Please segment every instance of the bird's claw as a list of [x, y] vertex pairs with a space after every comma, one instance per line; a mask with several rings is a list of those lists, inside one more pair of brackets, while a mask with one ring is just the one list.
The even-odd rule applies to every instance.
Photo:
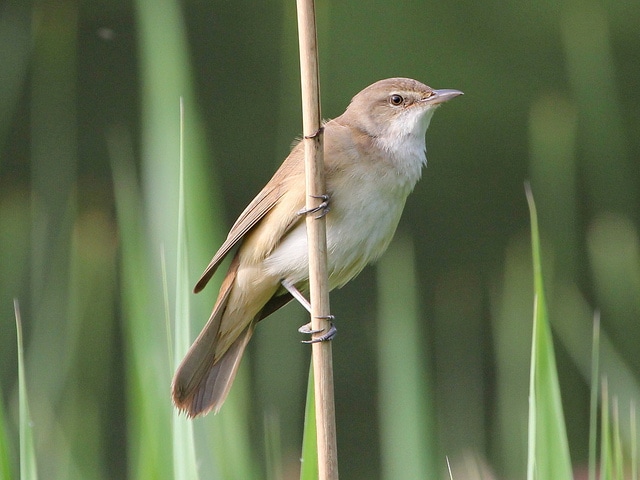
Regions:
[[[332, 340], [335, 336], [337, 332], [337, 328], [335, 326], [332, 321], [336, 318], [332, 315], [328, 315], [326, 316], [316, 317], [331, 321], [330, 322], [330, 327], [327, 332], [320, 336], [316, 338], [309, 340], [303, 340], [302, 343], [309, 344], [321, 342], [328, 341]], [[314, 334], [319, 333], [324, 331], [326, 329], [313, 329], [311, 323], [309, 323], [302, 326], [298, 329], [299, 332], [305, 334]]]
[[324, 126], [322, 126], [312, 134], [310, 135], [305, 135], [304, 138], [307, 139], [313, 139], [319, 137], [324, 131]]
[[319, 219], [323, 217], [328, 214], [330, 210], [329, 205], [329, 195], [325, 194], [320, 195], [311, 195], [312, 198], [322, 199], [322, 202], [317, 206], [313, 208], [303, 208], [297, 212], [298, 215], [302, 215], [312, 213], [321, 212], [314, 219]]
[[313, 329], [311, 323], [307, 323], [307, 324], [301, 326], [298, 330], [299, 333], [311, 335], [312, 334], [318, 333], [323, 331], [325, 329]]

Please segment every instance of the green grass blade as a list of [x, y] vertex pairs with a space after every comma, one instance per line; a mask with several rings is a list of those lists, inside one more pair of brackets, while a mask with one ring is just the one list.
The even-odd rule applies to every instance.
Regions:
[[317, 435], [315, 419], [315, 398], [314, 389], [313, 362], [311, 362], [309, 371], [305, 412], [301, 463], [300, 480], [317, 480], [319, 476], [317, 446]]
[[620, 429], [620, 421], [618, 405], [618, 400], [614, 396], [613, 411], [613, 454], [614, 474], [616, 479], [624, 480], [623, 451]]
[[636, 403], [632, 400], [630, 403], [630, 430], [631, 434], [630, 447], [631, 455], [630, 464], [630, 480], [638, 480], [638, 471], [637, 430], [636, 407], [635, 408]]
[[553, 343], [547, 311], [541, 265], [541, 253], [536, 210], [532, 193], [528, 183], [526, 189], [530, 212], [535, 301], [534, 306], [534, 323], [532, 343], [532, 361], [530, 381], [529, 452], [527, 474], [528, 480], [541, 479], [572, 480], [571, 464], [557, 373]]
[[[9, 435], [6, 427], [4, 403], [0, 403], [0, 480], [9, 480], [14, 478], [12, 471], [12, 463], [10, 455], [8, 439]], [[0, 398], [2, 398], [2, 391], [0, 388]]]
[[378, 366], [379, 384], [378, 389], [379, 405], [382, 479], [412, 478], [435, 478], [439, 473], [434, 467], [435, 448], [427, 434], [430, 425], [428, 413], [431, 406], [425, 371], [426, 362], [422, 350], [422, 327], [418, 308], [417, 285], [418, 281], [412, 244], [407, 240], [399, 237], [378, 264], [379, 311], [377, 332], [378, 336]]
[[600, 453], [600, 480], [613, 480], [613, 465], [612, 458], [611, 435], [611, 429], [609, 409], [608, 382], [605, 376], [601, 382], [602, 386], [601, 413], [601, 430]]
[[116, 211], [120, 238], [121, 258], [121, 283], [124, 318], [123, 333], [125, 343], [128, 413], [127, 429], [130, 440], [129, 449], [129, 476], [138, 479], [155, 479], [171, 478], [171, 449], [169, 440], [171, 436], [171, 413], [169, 400], [170, 368], [162, 322], [160, 283], [154, 288], [154, 272], [148, 250], [146, 233], [143, 227], [145, 223], [144, 210], [131, 157], [131, 150], [123, 133], [115, 131], [109, 136], [114, 180]]
[[[174, 353], [174, 367], [175, 369], [190, 346], [190, 336], [189, 321], [190, 317], [189, 298], [190, 293], [189, 282], [188, 253], [186, 234], [184, 179], [184, 106], [181, 98], [180, 107], [181, 118], [180, 129], [180, 151], [179, 192], [177, 237], [176, 293], [175, 298]], [[198, 480], [198, 475], [193, 428], [193, 422], [184, 416], [180, 416], [178, 411], [174, 409], [173, 416], [173, 452], [174, 480]]]
[[32, 426], [29, 411], [28, 398], [26, 384], [21, 317], [18, 300], [14, 300], [14, 306], [17, 334], [18, 358], [19, 405], [20, 454], [20, 480], [34, 480], [38, 478], [37, 472], [35, 451]]
[[[189, 215], [185, 217], [186, 228], [192, 240], [189, 244], [190, 270], [201, 271], [211, 257], [213, 247], [221, 242], [214, 240], [214, 230], [218, 231], [217, 239], [222, 238], [222, 210], [219, 193], [207, 154], [204, 126], [199, 115], [199, 103], [194, 91], [189, 47], [181, 3], [174, 0], [161, 0], [157, 3], [140, 0], [135, 2], [138, 22], [137, 29], [139, 36], [142, 110], [141, 169], [146, 213], [145, 224], [149, 226], [148, 246], [157, 249], [160, 244], [164, 245], [168, 258], [178, 258], [175, 222], [166, 220], [177, 218], [179, 199], [177, 179], [179, 175], [179, 165], [175, 160], [179, 150], [179, 125], [176, 106], [179, 98], [184, 98], [184, 159], [184, 203]], [[204, 419], [193, 422], [197, 446], [207, 449], [200, 459], [201, 471], [216, 472], [224, 479], [254, 479], [256, 470], [250, 443], [249, 407], [246, 370], [248, 359], [244, 359], [223, 410], [219, 416], [210, 415]], [[215, 278], [206, 294], [190, 297], [190, 309], [197, 326], [202, 326], [208, 317], [219, 279]], [[177, 276], [173, 262], [167, 264], [168, 290], [173, 291], [177, 288], [174, 282]], [[164, 386], [162, 399], [169, 408], [168, 400], [170, 377]], [[218, 220], [216, 229], [211, 219]]]
[[591, 386], [589, 432], [589, 457], [588, 461], [589, 467], [589, 480], [596, 480], [597, 446], [597, 430], [598, 406], [599, 378], [600, 326], [600, 315], [598, 311], [594, 316], [593, 328], [592, 355]]
[[535, 366], [537, 362], [537, 350], [535, 347], [536, 339], [536, 322], [538, 306], [537, 296], [534, 301], [534, 328], [532, 341], [532, 345], [529, 388], [528, 440], [527, 444], [528, 448], [527, 467], [527, 480], [533, 480], [537, 478], [536, 473], [537, 445], [537, 414], [536, 391], [536, 375]]

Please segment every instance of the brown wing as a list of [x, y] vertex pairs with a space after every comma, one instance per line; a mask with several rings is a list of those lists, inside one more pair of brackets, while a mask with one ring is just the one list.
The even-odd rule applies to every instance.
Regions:
[[[298, 180], [300, 173], [304, 174], [302, 158], [303, 151], [298, 144], [294, 149], [264, 188], [252, 201], [241, 214], [232, 227], [226, 239], [202, 274], [194, 288], [194, 293], [200, 292], [212, 277], [220, 264], [229, 252], [248, 232], [252, 230], [255, 226], [278, 202], [289, 189], [291, 180]], [[300, 180], [304, 182], [303, 176]]]

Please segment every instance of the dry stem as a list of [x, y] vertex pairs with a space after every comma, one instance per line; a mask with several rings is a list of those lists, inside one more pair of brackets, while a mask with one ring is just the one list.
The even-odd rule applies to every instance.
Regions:
[[[306, 190], [306, 209], [314, 209], [321, 201], [318, 197], [326, 193], [321, 124], [317, 44], [314, 0], [297, 0], [302, 91], [303, 125], [305, 148]], [[319, 480], [338, 480], [338, 471], [331, 341], [313, 343], [313, 356], [319, 475]], [[315, 215], [307, 215], [306, 223], [309, 252], [309, 275], [311, 312], [311, 321], [314, 330], [330, 328], [330, 322], [323, 318], [330, 315], [327, 263], [326, 224], [324, 217], [317, 219]]]

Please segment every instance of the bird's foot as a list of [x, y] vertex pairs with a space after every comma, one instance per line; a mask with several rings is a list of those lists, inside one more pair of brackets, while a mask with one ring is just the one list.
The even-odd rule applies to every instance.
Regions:
[[305, 135], [304, 138], [307, 139], [313, 139], [319, 137], [324, 131], [324, 126], [321, 126], [317, 131], [310, 135]]
[[[331, 321], [330, 322], [330, 327], [327, 332], [320, 336], [309, 340], [303, 340], [302, 343], [309, 344], [333, 340], [337, 332], [337, 329], [332, 321], [336, 318], [332, 315], [326, 315], [328, 316], [316, 317]], [[322, 332], [326, 329], [313, 329], [311, 323], [309, 323], [300, 327], [298, 330], [300, 333], [312, 335], [318, 333]]]
[[[326, 333], [316, 338], [309, 340], [302, 341], [302, 343], [314, 343], [328, 341], [333, 339], [337, 332], [337, 329], [333, 323], [336, 318], [332, 315], [327, 315], [325, 316], [319, 316], [314, 318], [328, 320], [330, 324], [330, 327]], [[288, 280], [282, 280], [281, 285], [311, 314], [311, 306], [309, 302], [299, 290], [295, 286], [295, 285]], [[302, 326], [297, 330], [301, 333], [311, 335], [322, 332], [326, 329], [313, 329], [312, 324], [309, 323]]]
[[326, 193], [321, 195], [312, 195], [313, 198], [322, 199], [322, 202], [318, 206], [311, 208], [303, 208], [296, 213], [299, 215], [303, 215], [307, 214], [321, 212], [314, 218], [319, 219], [323, 217], [329, 213], [330, 209], [329, 205], [329, 201], [330, 197]]

